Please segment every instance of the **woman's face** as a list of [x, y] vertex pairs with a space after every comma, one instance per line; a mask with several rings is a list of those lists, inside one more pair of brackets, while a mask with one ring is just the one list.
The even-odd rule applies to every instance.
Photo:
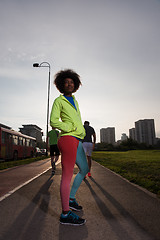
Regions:
[[66, 78], [64, 84], [64, 95], [69, 96], [71, 96], [74, 91], [74, 81], [72, 79], [68, 78]]

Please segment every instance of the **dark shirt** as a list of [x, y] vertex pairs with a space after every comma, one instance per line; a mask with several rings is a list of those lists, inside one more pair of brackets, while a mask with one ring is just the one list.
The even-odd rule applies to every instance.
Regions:
[[95, 131], [92, 127], [88, 125], [84, 125], [85, 131], [86, 131], [86, 135], [83, 140], [83, 142], [92, 142], [92, 135], [96, 134], [95, 133]]

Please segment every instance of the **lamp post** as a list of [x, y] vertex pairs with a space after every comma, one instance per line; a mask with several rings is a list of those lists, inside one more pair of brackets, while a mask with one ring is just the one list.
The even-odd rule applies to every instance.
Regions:
[[48, 128], [49, 114], [49, 103], [50, 89], [50, 64], [47, 62], [41, 62], [43, 63], [38, 64], [40, 63], [35, 63], [34, 62], [33, 67], [47, 67], [49, 68], [49, 72], [48, 87], [48, 93], [47, 108], [47, 118], [46, 133], [46, 156], [48, 156]]

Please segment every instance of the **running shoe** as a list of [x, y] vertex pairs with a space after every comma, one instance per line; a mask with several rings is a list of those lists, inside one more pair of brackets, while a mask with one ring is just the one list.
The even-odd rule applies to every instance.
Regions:
[[60, 222], [61, 224], [70, 225], [79, 226], [85, 224], [86, 220], [81, 218], [77, 215], [71, 211], [70, 210], [66, 216], [63, 214], [61, 214], [60, 218]]
[[77, 201], [74, 199], [75, 200], [71, 200], [70, 199], [69, 204], [70, 209], [72, 209], [76, 211], [81, 211], [82, 210], [82, 206], [78, 205]]
[[91, 177], [91, 173], [89, 171], [88, 173], [88, 177]]

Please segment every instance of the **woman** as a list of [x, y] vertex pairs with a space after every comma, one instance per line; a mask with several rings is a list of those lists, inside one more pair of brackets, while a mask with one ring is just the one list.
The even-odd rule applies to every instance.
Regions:
[[[55, 80], [54, 82], [58, 90], [63, 94], [56, 98], [53, 104], [50, 119], [50, 125], [60, 130], [61, 130], [60, 137], [58, 141], [58, 147], [61, 153], [62, 174], [61, 181], [60, 189], [62, 208], [62, 213], [60, 217], [60, 223], [64, 224], [73, 225], [82, 225], [87, 221], [81, 218], [70, 210], [71, 209], [78, 211], [82, 210], [82, 206], [79, 206], [75, 198], [75, 195], [81, 183], [85, 176], [89, 171], [85, 153], [81, 141], [85, 135], [85, 130], [82, 123], [78, 104], [75, 98], [72, 94], [77, 91], [81, 83], [79, 75], [75, 72], [69, 69], [58, 72], [55, 76]], [[70, 185], [73, 174], [74, 167], [75, 162], [79, 168], [79, 172], [76, 176], [73, 183], [72, 187], [70, 192]]]

